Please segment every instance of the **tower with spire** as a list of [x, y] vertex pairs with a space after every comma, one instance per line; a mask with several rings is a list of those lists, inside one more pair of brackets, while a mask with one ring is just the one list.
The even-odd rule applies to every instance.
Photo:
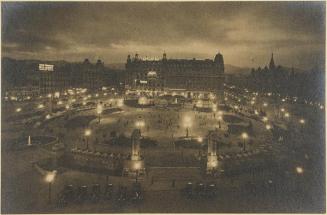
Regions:
[[272, 52], [271, 59], [269, 65], [269, 69], [271, 70], [275, 69], [275, 65], [273, 57], [273, 53]]

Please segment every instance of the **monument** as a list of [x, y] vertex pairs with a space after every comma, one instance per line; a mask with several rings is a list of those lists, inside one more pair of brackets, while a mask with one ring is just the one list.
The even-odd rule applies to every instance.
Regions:
[[145, 174], [145, 167], [144, 160], [141, 155], [140, 152], [140, 143], [141, 133], [140, 129], [134, 129], [131, 136], [132, 149], [132, 153], [130, 159], [126, 160], [124, 163], [123, 172], [123, 176], [134, 176], [137, 178], [136, 179], [140, 176], [144, 176]]
[[217, 147], [217, 143], [216, 141], [218, 136], [216, 131], [209, 131], [208, 137], [207, 139], [208, 145], [207, 160], [207, 164], [206, 173], [209, 175], [213, 175], [217, 173], [218, 168], [218, 164]]

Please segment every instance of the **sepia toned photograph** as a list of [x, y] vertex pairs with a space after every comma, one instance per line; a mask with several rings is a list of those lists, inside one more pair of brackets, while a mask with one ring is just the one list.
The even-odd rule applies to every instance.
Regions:
[[325, 76], [326, 1], [197, 1], [101, 2], [1, 1], [1, 214], [40, 214], [187, 213], [326, 213]]

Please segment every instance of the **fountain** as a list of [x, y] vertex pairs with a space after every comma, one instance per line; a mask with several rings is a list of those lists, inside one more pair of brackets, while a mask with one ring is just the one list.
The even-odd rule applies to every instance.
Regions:
[[217, 142], [216, 142], [218, 137], [217, 132], [213, 131], [210, 131], [208, 135], [208, 144], [207, 161], [207, 174], [211, 175], [215, 173], [218, 169], [218, 165], [217, 148]]
[[144, 176], [145, 172], [145, 167], [144, 160], [141, 155], [140, 150], [140, 143], [141, 133], [140, 129], [134, 129], [131, 136], [132, 147], [132, 151], [131, 158], [127, 160], [125, 160], [124, 165], [123, 171], [123, 175], [128, 176], [136, 176], [136, 181], [138, 177], [139, 176]]

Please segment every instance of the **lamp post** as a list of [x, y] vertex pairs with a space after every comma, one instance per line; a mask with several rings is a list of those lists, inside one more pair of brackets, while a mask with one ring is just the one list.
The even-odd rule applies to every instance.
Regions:
[[290, 115], [287, 111], [284, 115], [287, 121], [289, 119]]
[[49, 187], [48, 190], [49, 188], [48, 197], [48, 201], [50, 205], [51, 201], [51, 186], [55, 178], [57, 172], [55, 169], [54, 171], [47, 173], [47, 175], [45, 177], [45, 181], [48, 182]]
[[301, 174], [299, 175], [303, 174], [304, 170], [302, 167], [298, 166], [295, 168], [297, 174]]
[[267, 117], [263, 117], [262, 121], [263, 119], [263, 122], [267, 122], [268, 120], [268, 118]]
[[214, 113], [213, 112], [214, 118], [216, 118], [217, 106], [218, 105], [214, 104], [213, 103], [212, 110]]
[[271, 129], [271, 125], [267, 124], [266, 127], [267, 130], [270, 130]]
[[283, 118], [283, 114], [284, 114], [285, 110], [286, 109], [282, 108], [279, 110], [283, 113], [280, 114], [282, 117], [280, 118]]
[[184, 119], [184, 127], [186, 127], [186, 137], [190, 136], [189, 135], [189, 129], [191, 126], [191, 118], [189, 116], [185, 116]]
[[248, 139], [248, 134], [245, 132], [244, 131], [241, 135], [241, 136], [243, 140], [243, 150], [244, 152], [246, 148], [245, 143], [246, 139]]
[[221, 128], [221, 124], [222, 116], [220, 114], [218, 117], [218, 122], [219, 130]]
[[84, 133], [84, 135], [86, 138], [86, 149], [88, 149], [89, 148], [88, 143], [88, 138], [91, 134], [91, 130], [90, 129], [86, 129]]
[[302, 130], [303, 130], [305, 122], [305, 120], [303, 118], [299, 120], [299, 122], [301, 125]]
[[52, 113], [52, 102], [53, 96], [50, 92], [50, 94], [48, 94], [49, 102], [48, 100], [49, 104], [49, 111], [48, 109], [49, 113]]
[[142, 128], [145, 126], [145, 122], [142, 120], [137, 120], [135, 124], [135, 128], [136, 126], [139, 130], [140, 128], [141, 133], [142, 132]]
[[103, 113], [103, 106], [101, 101], [97, 106], [96, 110], [98, 115], [98, 122], [100, 125], [101, 115], [102, 111]]

